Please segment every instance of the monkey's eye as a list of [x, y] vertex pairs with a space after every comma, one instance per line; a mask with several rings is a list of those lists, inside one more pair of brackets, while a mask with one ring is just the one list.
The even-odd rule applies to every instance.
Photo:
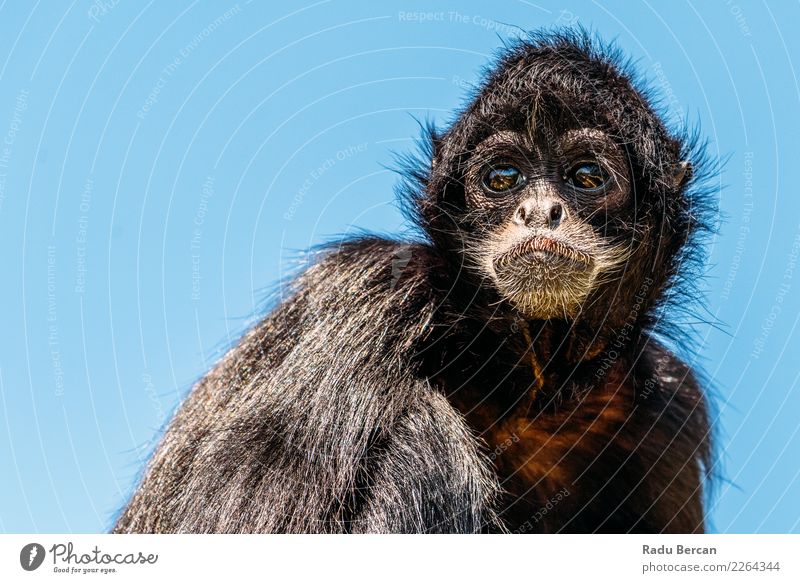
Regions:
[[597, 190], [605, 186], [610, 177], [607, 171], [596, 161], [581, 161], [574, 165], [565, 173], [564, 178], [565, 182], [577, 189], [584, 190]]
[[516, 188], [524, 183], [525, 178], [521, 171], [512, 165], [508, 164], [500, 164], [492, 167], [483, 175], [482, 184], [486, 191], [490, 194], [497, 195], [504, 194]]

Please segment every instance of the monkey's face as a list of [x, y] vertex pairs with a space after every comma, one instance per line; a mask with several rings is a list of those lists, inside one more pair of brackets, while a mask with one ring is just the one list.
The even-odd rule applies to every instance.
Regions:
[[[521, 42], [500, 59], [472, 101], [443, 135], [432, 134], [432, 163], [422, 181], [424, 189], [416, 200], [423, 224], [437, 249], [455, 250], [453, 282], [467, 282], [465, 300], [496, 306], [497, 296], [526, 317], [535, 319], [580, 318], [601, 327], [619, 327], [629, 318], [633, 302], [643, 311], [657, 302], [691, 249], [692, 234], [705, 217], [703, 206], [693, 207], [698, 195], [688, 196], [687, 181], [692, 177], [691, 150], [680, 135], [674, 137], [640, 91], [611, 58], [597, 52], [587, 39], [568, 36], [550, 41]], [[476, 286], [491, 292], [480, 297], [473, 292]]]
[[613, 277], [627, 257], [625, 220], [631, 201], [627, 164], [623, 151], [603, 132], [596, 129], [578, 128], [556, 133], [546, 130], [533, 139], [528, 132], [498, 131], [477, 144], [466, 166], [464, 182], [468, 224], [466, 246], [467, 257], [494, 286], [500, 295], [527, 317], [541, 319], [574, 317], [581, 309], [591, 292]]

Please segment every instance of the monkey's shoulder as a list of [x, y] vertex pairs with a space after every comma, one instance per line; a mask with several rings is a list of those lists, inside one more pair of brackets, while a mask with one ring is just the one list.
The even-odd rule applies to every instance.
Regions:
[[387, 296], [407, 295], [410, 291], [423, 291], [430, 270], [437, 260], [433, 247], [421, 242], [405, 242], [374, 236], [365, 236], [331, 243], [319, 248], [306, 271], [299, 278], [300, 285], [312, 288], [318, 293], [337, 292], [362, 295], [350, 299], [363, 300], [378, 299], [373, 296], [363, 296], [365, 292]]
[[254, 334], [265, 341], [278, 337], [294, 346], [318, 348], [316, 352], [306, 352], [304, 358], [311, 360], [320, 357], [339, 359], [368, 350], [371, 362], [380, 359], [396, 359], [397, 353], [409, 350], [429, 329], [436, 303], [428, 277], [433, 251], [423, 243], [407, 243], [369, 236], [335, 242], [317, 250], [308, 267], [289, 284], [289, 292], [264, 319]]
[[429, 283], [430, 266], [435, 263], [433, 250], [424, 243], [395, 241], [378, 237], [362, 237], [329, 244], [318, 250], [310, 265], [293, 283], [295, 301], [304, 302], [314, 314], [325, 315], [336, 314], [354, 321], [364, 320], [363, 325], [370, 326], [378, 323], [400, 325], [407, 320], [411, 323], [426, 315], [433, 302], [432, 289]]
[[699, 370], [688, 363], [664, 345], [651, 338], [641, 351], [641, 355], [632, 371], [631, 378], [637, 402], [642, 403], [649, 401], [660, 403], [668, 402], [682, 404], [691, 409], [702, 405], [704, 398], [703, 378]]

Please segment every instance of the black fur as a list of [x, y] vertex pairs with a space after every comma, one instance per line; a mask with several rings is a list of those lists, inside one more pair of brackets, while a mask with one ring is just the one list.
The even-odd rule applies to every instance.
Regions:
[[[469, 105], [443, 134], [430, 128], [422, 163], [409, 165], [404, 197], [409, 212], [425, 234], [425, 241], [403, 243], [369, 236], [328, 246], [288, 288], [288, 296], [198, 383], [171, 423], [139, 487], [115, 526], [115, 532], [703, 532], [703, 492], [711, 449], [705, 400], [696, 375], [656, 338], [677, 334], [667, 323], [698, 253], [710, 202], [700, 185], [705, 164], [696, 141], [668, 131], [616, 52], [579, 30], [533, 35], [506, 48]], [[497, 129], [528, 127], [534, 118], [539, 133], [568, 126], [599, 128], [614, 136], [630, 164], [632, 203], [602, 227], [628, 242], [632, 253], [619, 277], [594, 290], [577, 318], [525, 322], [468, 263], [462, 241], [475, 227], [465, 204], [464, 166], [477, 142]], [[533, 349], [542, 361], [544, 386], [533, 402], [527, 401], [535, 376], [525, 357], [530, 347], [521, 326], [533, 336]], [[677, 183], [673, 178], [682, 161], [691, 161], [691, 173]]]

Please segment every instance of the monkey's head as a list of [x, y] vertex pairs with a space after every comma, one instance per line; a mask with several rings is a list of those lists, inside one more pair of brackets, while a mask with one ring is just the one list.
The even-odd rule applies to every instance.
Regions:
[[599, 46], [583, 31], [534, 36], [506, 49], [470, 103], [444, 134], [432, 133], [432, 162], [417, 203], [422, 223], [437, 247], [452, 255], [460, 270], [459, 278], [470, 278], [478, 288], [530, 320], [579, 319], [620, 324], [638, 300], [640, 309], [651, 306], [672, 280], [694, 227], [692, 198], [686, 192], [694, 171], [688, 146], [666, 128], [642, 92], [635, 87], [615, 51]]

